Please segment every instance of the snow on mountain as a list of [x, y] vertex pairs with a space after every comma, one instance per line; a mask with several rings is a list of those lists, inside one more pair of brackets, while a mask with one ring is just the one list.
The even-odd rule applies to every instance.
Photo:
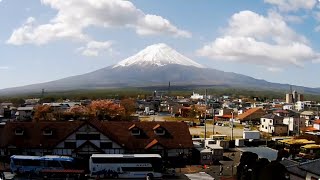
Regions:
[[120, 67], [126, 67], [134, 65], [138, 65], [143, 67], [152, 66], [163, 66], [171, 64], [175, 64], [187, 66], [192, 66], [200, 68], [204, 68], [204, 66], [184, 56], [164, 43], [161, 43], [157, 44], [151, 45], [134, 55], [124, 60], [113, 66], [113, 68]]

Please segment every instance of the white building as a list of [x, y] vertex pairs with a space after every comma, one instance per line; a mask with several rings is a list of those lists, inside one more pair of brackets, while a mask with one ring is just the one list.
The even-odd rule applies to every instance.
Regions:
[[194, 99], [204, 99], [204, 96], [193, 92], [193, 95], [189, 98]]
[[283, 122], [283, 118], [278, 116], [274, 114], [268, 114], [260, 118], [261, 121], [260, 130], [262, 132], [278, 135], [282, 135], [287, 134], [287, 129], [288, 129], [287, 125], [284, 125]]
[[283, 106], [283, 110], [293, 110], [294, 109], [294, 105], [292, 104], [284, 104]]
[[295, 104], [295, 109], [299, 111], [302, 110], [304, 110], [305, 106], [305, 102], [301, 101], [297, 101]]
[[283, 124], [289, 125], [288, 126], [288, 131], [293, 134], [298, 134], [300, 129], [306, 127], [306, 120], [305, 118], [295, 117], [284, 117], [283, 120]]

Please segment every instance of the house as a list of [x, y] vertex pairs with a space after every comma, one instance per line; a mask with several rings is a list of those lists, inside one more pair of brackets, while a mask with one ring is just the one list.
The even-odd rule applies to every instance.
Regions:
[[283, 117], [278, 116], [274, 114], [268, 114], [266, 115], [261, 117], [260, 127], [260, 131], [263, 132], [264, 132], [277, 135], [284, 135], [288, 133], [288, 126], [283, 124]]
[[33, 115], [34, 111], [34, 107], [32, 106], [29, 107], [29, 106], [25, 107], [18, 107], [16, 113], [15, 112], [16, 120], [23, 121], [29, 120], [28, 121], [32, 120]]
[[282, 108], [284, 110], [293, 110], [294, 109], [294, 105], [292, 104], [284, 104]]
[[279, 162], [283, 165], [284, 165], [287, 170], [288, 173], [290, 178], [288, 179], [293, 180], [305, 180], [306, 178], [306, 171], [302, 169], [299, 168], [299, 162], [294, 161], [289, 159], [284, 159]]
[[251, 122], [255, 123], [260, 122], [260, 118], [264, 115], [266, 114], [264, 110], [260, 108], [252, 108], [243, 113], [238, 116], [237, 119], [241, 122]]
[[[45, 122], [10, 122], [0, 128], [0, 155], [10, 156], [15, 154], [36, 155], [65, 155], [75, 157], [89, 158], [91, 154], [98, 153], [116, 154], [123, 153], [156, 153], [161, 155], [165, 159], [174, 163], [176, 159], [182, 155], [187, 156], [193, 147], [192, 139], [187, 124], [182, 122], [130, 122], [122, 121], [118, 122], [106, 121], [104, 122], [96, 120], [87, 120], [85, 121], [73, 121], [61, 122], [57, 121]], [[7, 136], [2, 136], [3, 133]]]
[[297, 134], [301, 133], [299, 131], [305, 127], [306, 127], [306, 122], [305, 118], [300, 118], [300, 116], [298, 116], [293, 117], [283, 117], [283, 124], [287, 125], [288, 127], [288, 131], [292, 134]]
[[316, 133], [320, 131], [320, 119], [317, 120], [315, 120], [313, 121], [313, 125], [311, 126], [305, 127], [300, 130], [307, 133], [311, 133], [311, 134], [313, 133], [318, 134]]
[[320, 159], [316, 159], [316, 160], [299, 163], [295, 161], [287, 159], [285, 159], [279, 162], [284, 165], [286, 168], [290, 176], [290, 179], [297, 180], [316, 180], [320, 179]]
[[312, 124], [311, 122], [315, 119], [315, 115], [317, 115], [312, 111], [304, 111], [300, 113], [300, 117], [303, 118], [305, 118], [307, 121], [308, 122], [307, 125], [308, 126]]
[[305, 103], [306, 102], [301, 101], [297, 101], [295, 104], [295, 109], [298, 111], [304, 110], [305, 106], [306, 106]]
[[316, 159], [316, 160], [303, 163], [299, 165], [299, 168], [306, 171], [306, 175], [305, 179], [308, 180], [316, 180], [320, 179], [320, 159]]

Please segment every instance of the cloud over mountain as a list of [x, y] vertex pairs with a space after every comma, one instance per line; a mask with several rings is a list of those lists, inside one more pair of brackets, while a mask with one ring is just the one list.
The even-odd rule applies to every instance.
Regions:
[[279, 68], [278, 66], [288, 65], [303, 66], [305, 62], [317, 59], [319, 59], [319, 53], [315, 52], [309, 44], [308, 40], [303, 36], [297, 33], [287, 25], [282, 16], [274, 12], [270, 11], [268, 16], [263, 16], [251, 11], [242, 11], [235, 14], [230, 18], [227, 28], [223, 29], [224, 33], [219, 37], [218, 37], [211, 43], [207, 44], [197, 51], [198, 55], [220, 60], [234, 61], [238, 61], [260, 65], [267, 66], [267, 69], [272, 69]]
[[35, 18], [31, 17], [20, 27], [14, 30], [7, 42], [7, 43], [15, 45], [29, 44], [45, 44], [49, 42], [61, 39], [68, 39], [84, 41], [90, 41], [92, 40], [90, 36], [84, 32], [86, 28], [92, 27], [105, 28], [130, 28], [135, 30], [138, 35], [147, 35], [166, 34], [178, 37], [191, 37], [191, 33], [184, 30], [179, 29], [168, 20], [160, 16], [145, 13], [141, 10], [134, 6], [132, 2], [124, 0], [101, 0], [97, 1], [87, 0], [41, 0], [43, 5], [49, 6], [57, 11], [56, 16], [51, 19], [48, 23], [42, 24], [37, 24]]

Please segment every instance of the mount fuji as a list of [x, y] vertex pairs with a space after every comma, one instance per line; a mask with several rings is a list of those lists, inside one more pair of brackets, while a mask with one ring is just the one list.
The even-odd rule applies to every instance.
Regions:
[[[230, 72], [226, 72], [214, 69], [204, 67], [204, 66], [184, 56], [165, 44], [161, 43], [149, 46], [136, 54], [116, 64], [85, 74], [69, 77], [62, 79], [43, 83], [4, 89], [0, 90], [0, 95], [16, 94], [23, 93], [39, 92], [39, 90], [44, 89], [47, 91], [60, 91], [86, 89], [118, 88], [123, 87], [137, 87], [160, 86], [166, 85], [170, 80], [171, 84], [184, 86], [193, 85], [222, 86], [248, 88], [257, 88], [266, 90], [288, 90], [290, 84], [285, 84], [273, 83], [243, 75]], [[319, 94], [320, 90], [316, 88], [296, 87], [308, 93]]]

